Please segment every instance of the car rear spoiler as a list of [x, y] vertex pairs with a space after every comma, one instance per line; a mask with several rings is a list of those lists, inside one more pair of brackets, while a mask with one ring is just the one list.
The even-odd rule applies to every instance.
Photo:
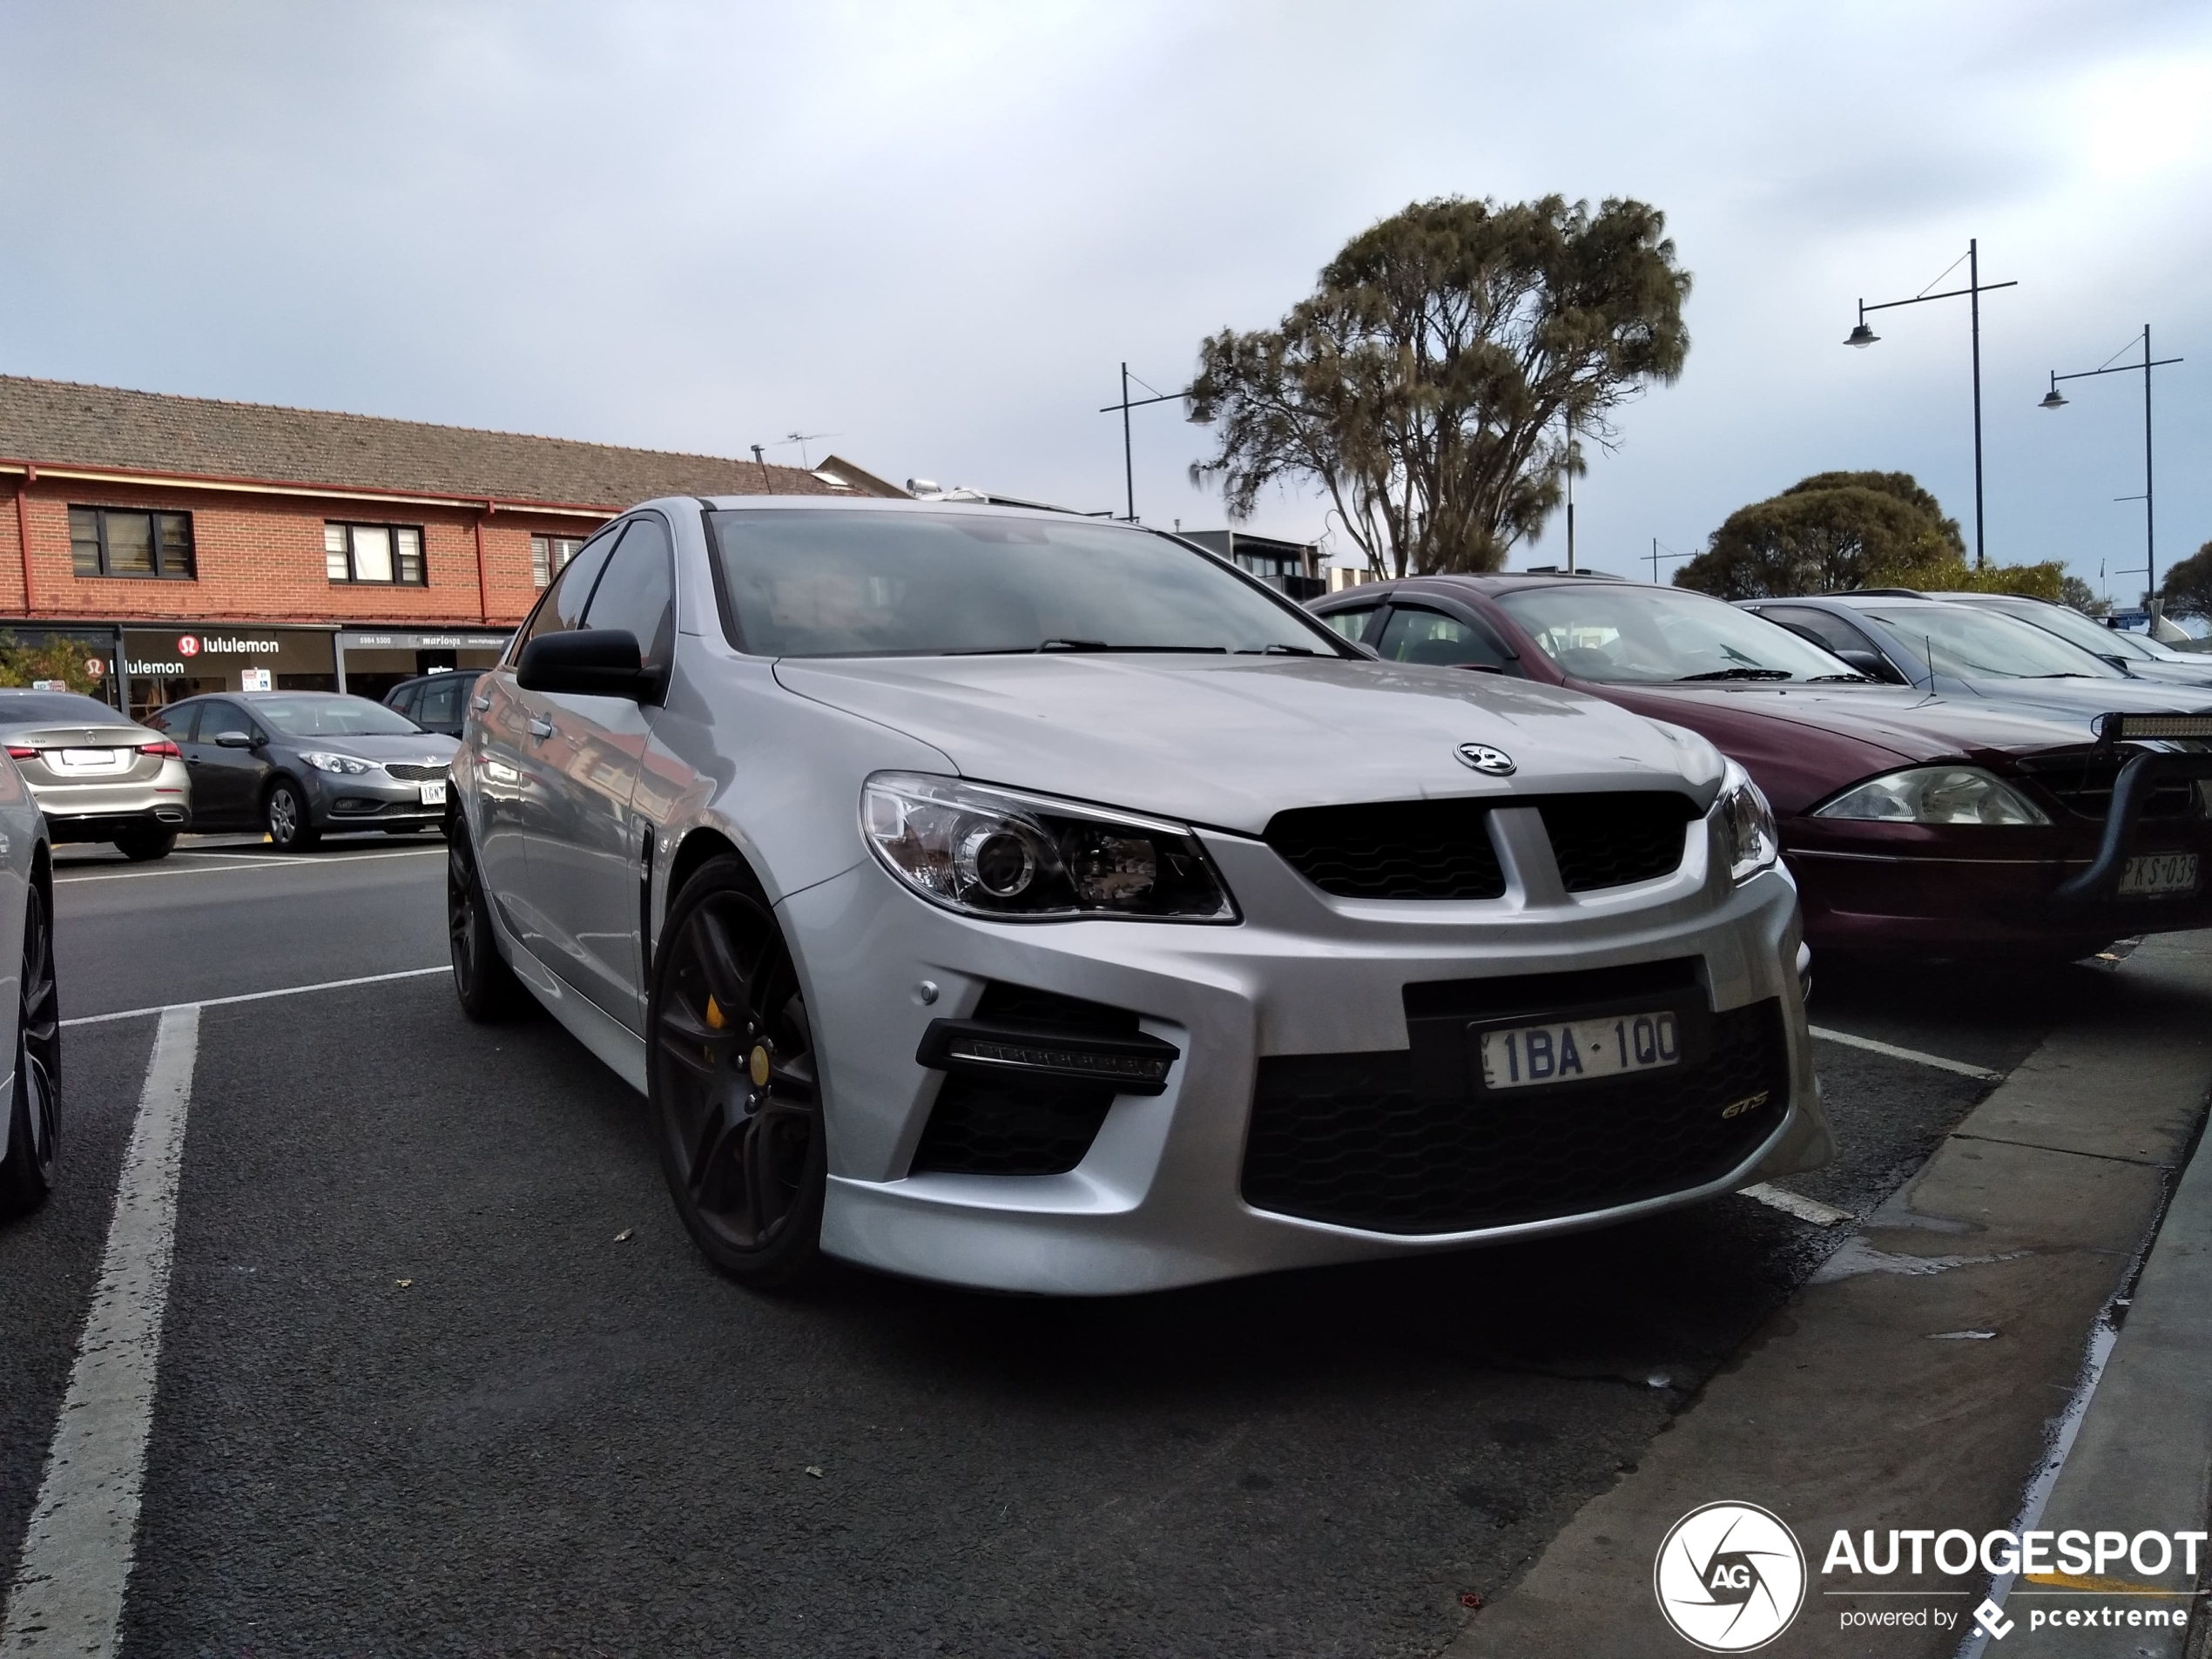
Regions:
[[[2064, 906], [2084, 906], [2112, 902], [2130, 853], [2140, 816], [2154, 789], [2167, 779], [2212, 779], [2212, 751], [2138, 752], [2124, 763], [2116, 779], [2098, 853], [2087, 867], [2060, 885], [2053, 894], [2054, 902]], [[2212, 740], [2212, 714], [2112, 713], [2100, 717], [2095, 725], [2101, 748], [2107, 751], [2128, 740]]]

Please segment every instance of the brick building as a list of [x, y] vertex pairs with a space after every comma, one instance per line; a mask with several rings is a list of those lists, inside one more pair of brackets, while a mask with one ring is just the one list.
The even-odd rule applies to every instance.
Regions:
[[62, 641], [82, 648], [111, 700], [135, 712], [202, 691], [248, 688], [347, 689], [374, 696], [418, 671], [489, 664], [558, 564], [600, 523], [637, 501], [668, 495], [901, 493], [853, 469], [816, 470], [389, 420], [0, 376], [0, 631], [23, 645]]

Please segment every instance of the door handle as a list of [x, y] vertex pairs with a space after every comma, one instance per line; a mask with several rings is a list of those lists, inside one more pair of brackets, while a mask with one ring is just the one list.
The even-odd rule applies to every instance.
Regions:
[[554, 724], [549, 719], [539, 717], [533, 717], [529, 723], [529, 730], [532, 738], [541, 741], [552, 736], [555, 731]]
[[487, 693], [471, 699], [471, 708], [479, 712], [488, 711], [491, 705], [491, 698]]

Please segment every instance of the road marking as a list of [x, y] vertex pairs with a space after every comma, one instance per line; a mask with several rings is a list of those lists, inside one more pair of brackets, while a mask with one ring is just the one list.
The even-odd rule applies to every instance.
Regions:
[[2006, 1074], [1995, 1070], [1830, 1028], [1811, 1026], [1807, 1028], [1813, 1037], [1986, 1081], [2002, 1082]]
[[451, 972], [449, 965], [437, 966], [227, 996], [206, 998], [194, 1003], [150, 1007], [66, 1019], [60, 1023], [67, 1028], [159, 1015], [165, 1015], [182, 1008], [200, 1009], [325, 991], [388, 982]]
[[427, 847], [386, 853], [345, 853], [319, 860], [296, 857], [246, 857], [226, 859], [214, 863], [177, 868], [119, 871], [83, 875], [56, 875], [56, 885], [71, 885], [95, 881], [165, 876], [201, 875], [260, 867], [280, 867], [300, 869], [331, 868], [354, 862], [392, 859], [444, 856], [444, 847]]
[[1739, 1190], [1740, 1194], [1816, 1225], [1825, 1227], [1855, 1220], [1853, 1213], [1781, 1188], [1762, 1183]]
[[111, 1655], [118, 1646], [123, 1601], [132, 1565], [174, 1239], [177, 1195], [198, 1039], [199, 1008], [188, 1003], [163, 1011], [132, 1134], [123, 1163], [105, 1254], [0, 1632], [0, 1659], [26, 1659], [35, 1654]]

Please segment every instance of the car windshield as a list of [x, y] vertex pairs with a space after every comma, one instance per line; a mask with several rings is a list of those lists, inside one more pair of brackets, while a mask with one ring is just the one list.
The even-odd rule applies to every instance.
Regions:
[[107, 705], [86, 696], [66, 692], [0, 691], [0, 723], [20, 724], [35, 722], [78, 725], [93, 724], [111, 725], [125, 723], [124, 717]]
[[1988, 607], [2000, 614], [2013, 617], [2101, 656], [2116, 656], [2140, 661], [2160, 660], [2159, 655], [2144, 640], [2107, 627], [2065, 605], [2022, 604]]
[[257, 698], [251, 706], [255, 716], [274, 731], [290, 736], [407, 735], [422, 732], [422, 728], [396, 711], [361, 698], [347, 695]]
[[2122, 672], [2088, 651], [2013, 617], [1958, 604], [1925, 603], [1908, 606], [1865, 605], [1856, 608], [1885, 625], [1925, 667], [1932, 649], [1935, 671], [1970, 678], [2076, 678], [2113, 679], [2126, 678]]
[[1531, 588], [1503, 595], [1498, 601], [1562, 671], [1574, 678], [1603, 683], [1649, 683], [1707, 680], [1836, 680], [1864, 678], [1847, 664], [1777, 624], [1705, 596], [1651, 588], [1601, 587], [1594, 583]]
[[1197, 552], [1159, 536], [1073, 519], [1062, 522], [988, 514], [732, 509], [712, 515], [740, 648], [759, 655], [797, 657], [1108, 651], [1347, 654], [1323, 627]]

